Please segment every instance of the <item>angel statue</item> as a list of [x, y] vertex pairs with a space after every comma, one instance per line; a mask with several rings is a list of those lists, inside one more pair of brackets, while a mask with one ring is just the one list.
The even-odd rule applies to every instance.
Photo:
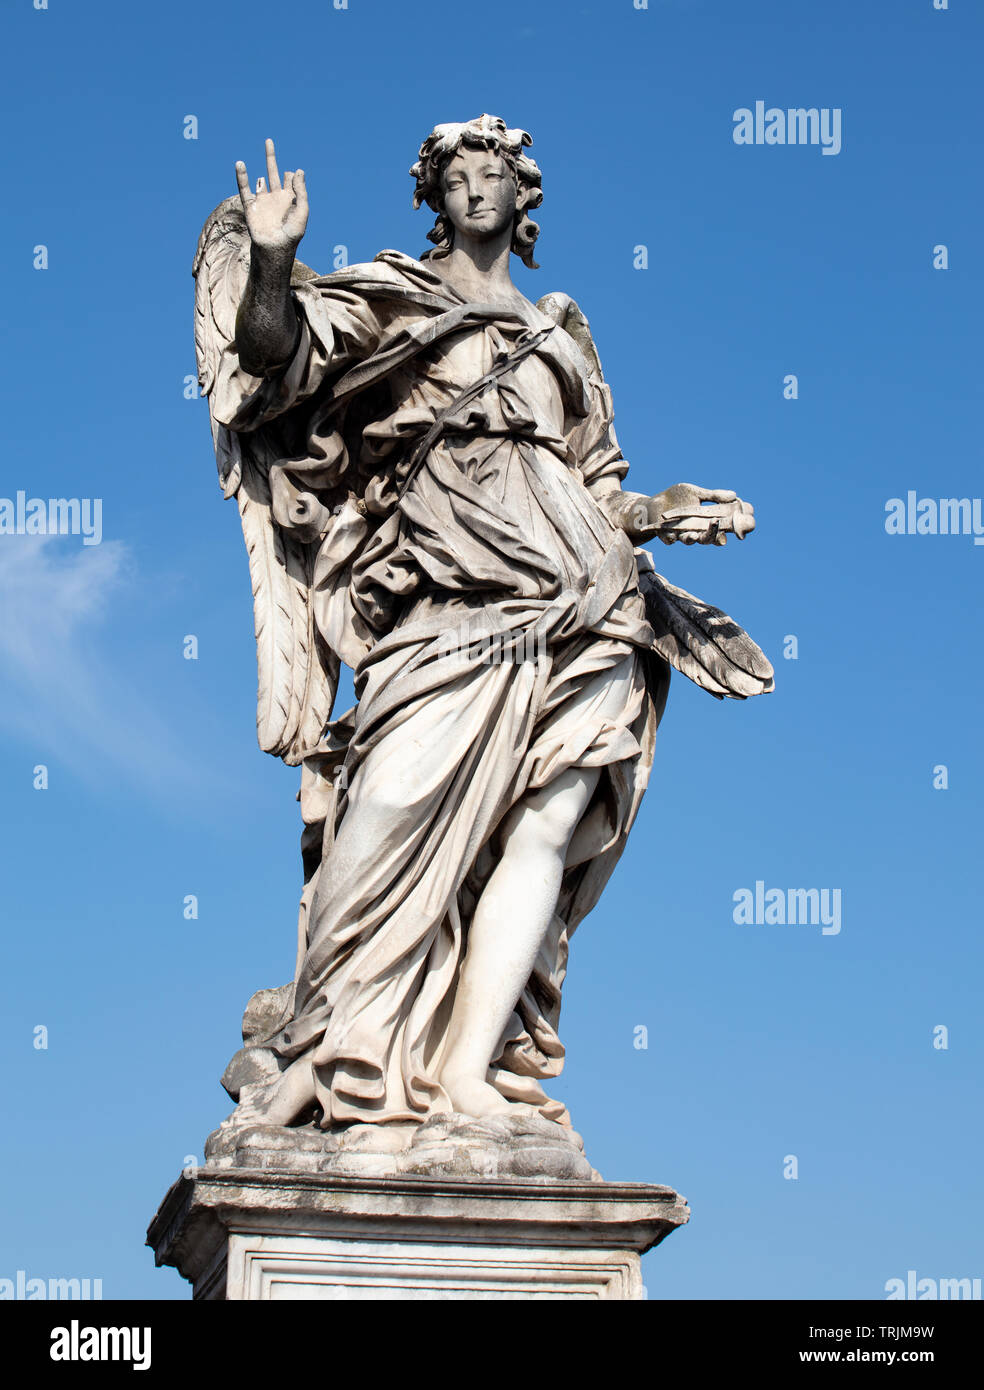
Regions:
[[[641, 542], [721, 545], [754, 529], [753, 509], [732, 491], [678, 484], [653, 497], [623, 490], [627, 466], [614, 435], [611, 398], [585, 316], [568, 294], [549, 293], [533, 305], [511, 281], [511, 255], [533, 269], [542, 181], [526, 133], [488, 115], [436, 127], [419, 149], [413, 202], [437, 213], [420, 260], [393, 249], [322, 277], [294, 259], [309, 216], [304, 172], [279, 173], [273, 141], [266, 141], [266, 174], [251, 188], [244, 163], [236, 165], [239, 192], [208, 217], [195, 255], [197, 356], [224, 494], [237, 500], [249, 559], [258, 657], [258, 737], [262, 749], [301, 769], [303, 887], [294, 983], [255, 994], [244, 1019], [245, 1044], [223, 1078], [238, 1107], [210, 1141], [213, 1155], [250, 1127], [329, 1137], [389, 1132], [389, 1152], [438, 1116], [487, 1126], [514, 1116], [573, 1133], [565, 1107], [541, 1089], [564, 1063], [557, 1025], [570, 936], [598, 899], [625, 845], [647, 782], [672, 666], [716, 697], [743, 698], [773, 689], [773, 667], [732, 619], [662, 578]], [[353, 669], [356, 706], [331, 718], [341, 662]]]

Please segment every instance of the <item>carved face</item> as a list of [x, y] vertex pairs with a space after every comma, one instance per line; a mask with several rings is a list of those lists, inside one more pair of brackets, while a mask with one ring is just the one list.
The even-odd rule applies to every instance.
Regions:
[[480, 241], [491, 239], [512, 226], [517, 209], [517, 187], [508, 165], [497, 152], [462, 146], [445, 167], [442, 177], [442, 188], [445, 211], [453, 226], [465, 236]]

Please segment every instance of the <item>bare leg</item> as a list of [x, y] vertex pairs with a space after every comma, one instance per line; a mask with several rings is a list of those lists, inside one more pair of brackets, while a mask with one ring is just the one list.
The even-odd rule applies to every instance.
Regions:
[[468, 945], [456, 993], [440, 1079], [457, 1112], [478, 1116], [510, 1110], [510, 1104], [485, 1079], [494, 1051], [531, 973], [539, 948], [556, 910], [568, 844], [595, 790], [600, 773], [597, 769], [569, 769], [544, 790], [530, 795], [511, 812], [502, 831], [503, 853], [482, 894], [469, 929]]
[[[501, 832], [503, 853], [481, 896], [469, 930], [468, 945], [458, 985], [440, 1077], [456, 1111], [476, 1116], [510, 1109], [510, 1104], [485, 1080], [494, 1049], [532, 971], [538, 950], [556, 909], [568, 847], [596, 787], [600, 773], [595, 769], [570, 769], [542, 791], [530, 795], [511, 812]], [[309, 1057], [296, 1059], [272, 1085], [243, 1100], [231, 1118], [239, 1125], [248, 1121], [287, 1126], [315, 1099], [313, 1073]]]

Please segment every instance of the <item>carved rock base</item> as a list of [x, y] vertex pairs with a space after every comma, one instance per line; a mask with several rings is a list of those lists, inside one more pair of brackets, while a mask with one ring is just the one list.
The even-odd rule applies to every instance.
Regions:
[[529, 1107], [516, 1106], [513, 1113], [481, 1119], [450, 1112], [435, 1114], [422, 1124], [355, 1124], [339, 1131], [324, 1131], [314, 1124], [287, 1128], [259, 1123], [239, 1124], [233, 1116], [208, 1138], [205, 1153], [209, 1169], [274, 1169], [282, 1171], [386, 1177], [405, 1175], [492, 1179], [514, 1177], [544, 1180], [602, 1181], [585, 1156], [582, 1138], [571, 1128], [543, 1118]]
[[690, 1217], [686, 1203], [669, 1187], [643, 1184], [474, 1178], [462, 1180], [416, 1175], [376, 1177], [208, 1167], [193, 1179], [182, 1177], [169, 1191], [147, 1233], [158, 1265], [173, 1265], [193, 1285], [193, 1297], [200, 1300], [539, 1299], [642, 1299], [640, 1256]]

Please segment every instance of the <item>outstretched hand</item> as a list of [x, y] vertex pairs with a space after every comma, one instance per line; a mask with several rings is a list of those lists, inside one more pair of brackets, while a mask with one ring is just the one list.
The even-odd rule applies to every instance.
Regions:
[[680, 541], [685, 544], [709, 544], [724, 545], [729, 533], [741, 539], [755, 528], [754, 508], [728, 489], [709, 489], [690, 484], [681, 483], [673, 486], [650, 500], [646, 532], [668, 545]]
[[251, 191], [245, 163], [239, 160], [236, 165], [236, 176], [247, 227], [254, 247], [271, 252], [284, 252], [293, 255], [305, 232], [308, 215], [308, 202], [303, 170], [285, 172], [282, 182], [278, 170], [273, 139], [267, 139], [265, 144], [267, 176], [258, 178], [255, 192]]

